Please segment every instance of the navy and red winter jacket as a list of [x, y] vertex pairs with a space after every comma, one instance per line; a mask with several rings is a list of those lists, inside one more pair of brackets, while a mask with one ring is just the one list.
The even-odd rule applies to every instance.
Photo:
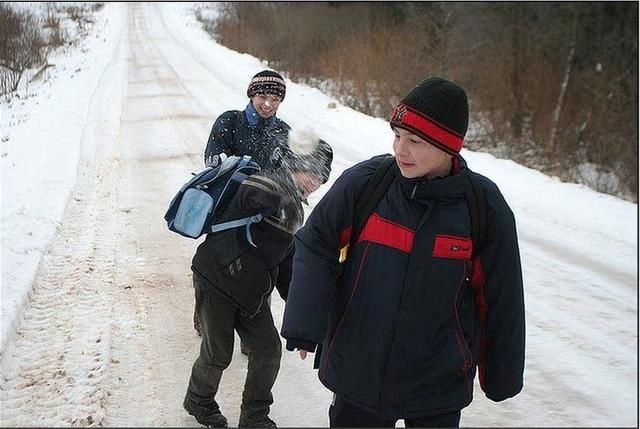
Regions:
[[339, 249], [349, 241], [355, 202], [382, 158], [376, 157], [346, 170], [318, 204], [296, 236], [293, 272], [282, 328], [289, 349], [311, 343], [323, 345], [318, 377], [327, 388], [355, 405], [388, 419], [423, 417], [462, 409], [471, 402], [475, 373], [478, 366], [481, 385], [488, 398], [499, 402], [520, 393], [523, 385], [525, 324], [522, 274], [514, 216], [496, 185], [484, 176], [479, 176], [487, 202], [487, 238], [480, 255], [472, 261], [471, 227], [465, 192], [469, 182], [463, 175], [472, 174], [461, 157], [457, 159], [461, 169], [455, 174], [432, 180], [403, 178], [397, 169], [396, 178], [368, 220], [343, 266], [338, 261]]

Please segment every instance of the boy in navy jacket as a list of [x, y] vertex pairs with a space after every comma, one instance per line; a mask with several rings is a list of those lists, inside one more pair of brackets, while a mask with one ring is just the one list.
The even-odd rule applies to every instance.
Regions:
[[[471, 403], [476, 367], [486, 396], [497, 402], [517, 395], [523, 387], [525, 324], [522, 274], [514, 216], [495, 183], [469, 170], [459, 154], [468, 125], [468, 103], [465, 91], [450, 81], [432, 77], [419, 83], [394, 109], [390, 122], [394, 132], [395, 178], [349, 249], [345, 263], [338, 263], [339, 252], [350, 240], [356, 201], [383, 158], [378, 156], [346, 170], [315, 208], [304, 227], [296, 234], [293, 273], [281, 331], [289, 350], [299, 350], [302, 358], [322, 344], [319, 367], [319, 380], [335, 394], [329, 411], [331, 427], [394, 427], [397, 420], [403, 418], [407, 427], [458, 427], [461, 409]], [[486, 205], [486, 239], [477, 256], [473, 250], [471, 222], [467, 193], [472, 173], [482, 187]]]

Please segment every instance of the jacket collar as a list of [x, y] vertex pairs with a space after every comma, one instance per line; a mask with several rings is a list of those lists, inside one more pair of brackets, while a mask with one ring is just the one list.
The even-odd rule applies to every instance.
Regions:
[[263, 118], [258, 114], [250, 100], [247, 106], [244, 111], [245, 116], [248, 122], [252, 128], [268, 128], [272, 126], [275, 122], [275, 115], [274, 115], [267, 119]]
[[425, 178], [420, 178], [408, 179], [403, 177], [398, 170], [398, 178], [404, 193], [412, 199], [423, 202], [436, 199], [439, 200], [456, 200], [465, 196], [467, 184], [467, 178], [468, 170], [466, 162], [459, 154], [452, 162], [451, 174], [444, 177], [439, 177], [429, 180]]

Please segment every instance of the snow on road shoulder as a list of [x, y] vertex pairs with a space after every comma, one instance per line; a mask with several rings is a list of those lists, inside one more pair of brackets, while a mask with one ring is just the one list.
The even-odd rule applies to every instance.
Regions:
[[571, 253], [579, 254], [582, 260], [573, 262], [584, 265], [585, 261], [597, 262], [608, 269], [637, 280], [637, 261], [638, 205], [610, 195], [597, 192], [584, 185], [562, 182], [533, 169], [518, 164], [513, 161], [498, 159], [489, 154], [464, 150], [462, 152], [472, 169], [492, 179], [499, 187], [515, 214], [520, 237], [552, 245], [559, 251], [564, 249], [566, 254]]
[[95, 14], [95, 23], [90, 33], [74, 51], [62, 51], [48, 59], [55, 67], [49, 69], [50, 79], [30, 87], [31, 96], [25, 100], [14, 99], [11, 103], [2, 102], [3, 133], [1, 168], [2, 211], [1, 220], [2, 261], [1, 296], [1, 343], [3, 347], [19, 322], [22, 310], [26, 303], [38, 264], [63, 214], [69, 194], [75, 185], [84, 127], [91, 97], [119, 39], [124, 21], [121, 16], [123, 8], [107, 3], [101, 11]]

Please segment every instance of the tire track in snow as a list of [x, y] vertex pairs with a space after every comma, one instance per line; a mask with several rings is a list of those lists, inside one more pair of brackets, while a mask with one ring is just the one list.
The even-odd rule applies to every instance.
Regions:
[[114, 281], [115, 234], [109, 220], [113, 197], [108, 191], [102, 191], [98, 183], [110, 181], [111, 166], [103, 164], [82, 167], [78, 185], [67, 207], [65, 218], [58, 229], [57, 234], [39, 268], [30, 302], [9, 353], [2, 361], [2, 424], [14, 426], [91, 426], [100, 424], [104, 416], [105, 393], [101, 387], [108, 370], [111, 332], [111, 310], [107, 293]]

